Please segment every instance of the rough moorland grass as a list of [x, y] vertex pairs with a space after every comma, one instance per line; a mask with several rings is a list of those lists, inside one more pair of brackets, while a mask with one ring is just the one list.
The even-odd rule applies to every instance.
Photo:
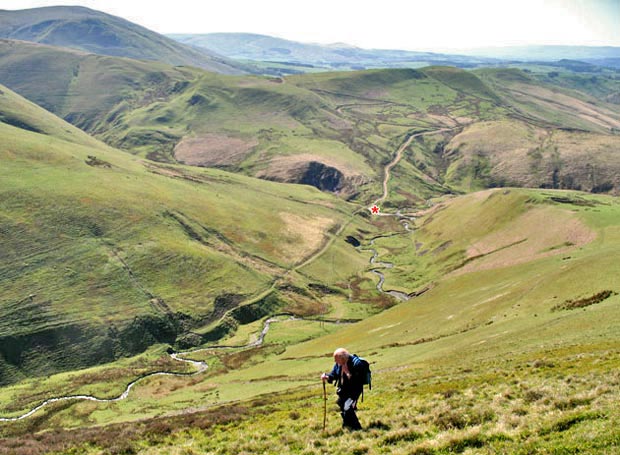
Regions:
[[[616, 164], [612, 151], [616, 146], [618, 138], [612, 135], [603, 135], [579, 131], [552, 131], [520, 121], [510, 120], [480, 122], [470, 125], [450, 140], [445, 147], [445, 153], [457, 156], [450, 164], [446, 174], [446, 180], [452, 187], [467, 191], [478, 188], [498, 186], [511, 186], [567, 188], [580, 189], [585, 191], [604, 192], [603, 187], [611, 185]], [[584, 162], [584, 150], [589, 158]], [[593, 172], [585, 169], [593, 168]]]
[[[326, 369], [334, 346], [343, 345], [373, 360], [373, 369], [380, 377], [407, 371], [411, 381], [425, 380], [435, 376], [434, 367], [442, 364], [446, 369], [436, 383], [424, 382], [433, 393], [451, 393], [454, 381], [463, 384], [458, 372], [477, 371], [479, 364], [491, 365], [509, 376], [511, 371], [531, 367], [548, 374], [551, 379], [558, 375], [556, 356], [585, 364], [599, 359], [597, 352], [604, 351], [601, 367], [603, 371], [612, 367], [615, 358], [610, 343], [619, 336], [615, 322], [619, 308], [616, 295], [579, 311], [555, 312], [551, 308], [561, 301], [615, 287], [613, 270], [617, 269], [617, 203], [600, 207], [601, 212], [592, 212], [588, 206], [575, 206], [576, 211], [590, 222], [600, 216], [605, 218], [595, 230], [605, 229], [605, 235], [566, 256], [558, 255], [519, 265], [447, 277], [437, 282], [433, 288], [421, 296], [354, 325], [344, 326], [335, 333], [312, 341], [288, 346], [268, 345], [261, 349], [220, 357], [217, 370], [180, 387], [176, 380], [170, 385], [165, 378], [140, 388], [139, 399], [131, 399], [111, 407], [90, 408], [78, 403], [70, 410], [61, 410], [49, 416], [49, 425], [65, 426], [77, 424], [74, 415], [77, 409], [82, 420], [101, 424], [135, 418], [153, 416], [160, 412], [177, 412], [189, 406], [204, 407], [316, 383], [317, 372]], [[481, 410], [464, 417], [446, 412], [447, 419], [437, 425], [460, 427], [470, 422], [494, 420], [492, 413]], [[566, 400], [554, 399], [553, 409], [561, 412], [592, 403], [591, 396], [576, 394]], [[524, 391], [522, 406], [515, 404], [515, 415], [525, 415], [526, 406], [537, 402], [548, 392], [537, 386]], [[556, 204], [544, 193], [539, 195], [541, 204]], [[609, 198], [593, 197], [593, 200], [612, 202]], [[469, 204], [478, 205], [483, 199], [469, 200]], [[592, 345], [592, 340], [601, 340], [601, 346]], [[536, 193], [523, 192], [528, 198]], [[459, 365], [456, 373], [450, 368]], [[484, 381], [491, 381], [492, 373]]]
[[[293, 392], [268, 396], [240, 405], [231, 405], [207, 411], [150, 420], [126, 426], [46, 432], [36, 439], [7, 435], [0, 445], [3, 453], [88, 453], [192, 454], [205, 453], [339, 453], [459, 453], [469, 449], [481, 454], [537, 452], [552, 453], [573, 450], [596, 454], [614, 453], [620, 443], [616, 424], [620, 416], [615, 405], [620, 378], [613, 367], [618, 364], [620, 353], [610, 346], [583, 346], [589, 354], [580, 356], [564, 351], [546, 353], [554, 358], [554, 366], [537, 367], [521, 358], [507, 358], [480, 363], [474, 371], [465, 363], [437, 363], [422, 374], [413, 368], [379, 376], [381, 380], [360, 406], [359, 416], [366, 429], [358, 434], [340, 431], [340, 418], [330, 397], [327, 432], [322, 432], [322, 395], [319, 385]], [[568, 399], [574, 400], [569, 407], [557, 406]]]

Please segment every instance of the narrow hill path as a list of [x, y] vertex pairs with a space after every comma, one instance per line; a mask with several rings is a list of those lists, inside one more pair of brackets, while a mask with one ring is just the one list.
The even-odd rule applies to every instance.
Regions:
[[401, 160], [404, 152], [414, 139], [421, 136], [439, 134], [439, 133], [453, 130], [455, 128], [445, 128], [436, 130], [422, 132], [411, 135], [407, 139], [398, 149], [394, 158], [384, 169], [384, 178], [382, 183], [383, 189], [383, 195], [373, 203], [377, 205], [386, 200], [388, 196], [388, 186], [391, 175], [391, 171]]

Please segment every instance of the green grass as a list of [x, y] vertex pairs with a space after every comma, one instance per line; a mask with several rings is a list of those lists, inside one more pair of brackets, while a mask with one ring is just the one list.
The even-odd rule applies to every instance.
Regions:
[[[615, 371], [619, 359], [617, 349], [610, 344], [592, 344], [562, 349], [538, 351], [535, 362], [529, 355], [489, 358], [472, 366], [468, 360], [454, 359], [418, 367], [397, 369], [397, 373], [375, 369], [373, 391], [367, 391], [358, 413], [366, 430], [359, 433], [341, 432], [338, 413], [332, 401], [333, 390], [329, 390], [327, 432], [322, 432], [322, 391], [319, 384], [234, 405], [183, 415], [158, 418], [130, 426], [109, 426], [104, 429], [58, 430], [43, 434], [28, 448], [16, 453], [30, 453], [45, 443], [49, 453], [60, 453], [57, 447], [70, 441], [75, 453], [88, 453], [132, 451], [136, 453], [228, 453], [232, 452], [291, 453], [321, 453], [328, 448], [331, 453], [459, 453], [466, 449], [480, 454], [579, 451], [598, 454], [613, 453], [618, 447], [616, 392], [619, 379]], [[13, 436], [4, 439], [2, 448], [14, 447], [23, 439]]]
[[[153, 165], [108, 147], [3, 89], [1, 112], [14, 117], [19, 128], [1, 122], [0, 157], [2, 161], [0, 211], [2, 243], [2, 291], [4, 355], [23, 372], [4, 364], [2, 382], [14, 382], [23, 374], [41, 374], [111, 360], [123, 354], [136, 353], [155, 342], [173, 342], [175, 332], [189, 330], [177, 324], [199, 325], [213, 319], [214, 302], [219, 296], [235, 295], [238, 303], [248, 301], [270, 289], [277, 291], [274, 281], [286, 282], [287, 271], [316, 253], [329, 238], [327, 231], [344, 223], [352, 206], [341, 200], [310, 187], [278, 184], [219, 171]], [[71, 350], [64, 357], [54, 344], [55, 337], [66, 337]], [[294, 292], [278, 296], [283, 306], [295, 301]], [[39, 342], [43, 347], [33, 358], [28, 356]], [[136, 315], [152, 319], [135, 321]], [[308, 283], [300, 277], [302, 287]]]
[[[552, 250], [553, 255], [511, 265], [434, 278], [435, 283], [431, 290], [407, 303], [400, 304], [380, 314], [316, 340], [300, 344], [296, 341], [321, 332], [305, 333], [300, 329], [277, 328], [267, 345], [250, 354], [251, 361], [205, 380], [217, 384], [220, 402], [286, 389], [292, 381], [302, 384], [312, 384], [315, 371], [325, 368], [326, 356], [337, 345], [345, 345], [374, 359], [376, 370], [398, 366], [416, 369], [439, 362], [449, 365], [485, 362], [500, 359], [510, 362], [510, 352], [518, 352], [519, 358], [535, 360], [541, 351], [540, 340], [545, 338], [544, 349], [553, 351], [587, 346], [592, 336], [600, 337], [602, 343], [612, 339], [617, 331], [611, 315], [617, 313], [617, 294], [585, 309], [572, 312], [551, 311], [556, 304], [569, 299], [584, 298], [606, 289], [615, 289], [613, 279], [617, 259], [618, 205], [611, 199], [590, 197], [607, 217], [609, 225], [601, 228], [606, 233], [589, 244], [567, 251]], [[456, 200], [426, 224], [427, 236], [434, 237], [434, 227], [441, 227], [443, 236], [459, 236], [464, 244], [476, 243], [476, 236], [486, 238], [504, 227], [490, 222], [504, 210], [514, 212], [512, 218], [502, 215], [509, 227], [518, 228], [522, 214], [544, 207], [552, 217], [555, 209], [549, 197], [561, 197], [562, 193], [539, 193], [514, 190], [506, 194], [498, 192], [469, 196]], [[202, 381], [181, 391], [171, 392], [157, 409], [176, 409], [188, 400], [203, 396], [202, 404], [218, 403], [200, 393]], [[118, 405], [113, 420], [120, 419], [129, 409], [138, 415], [148, 415], [146, 402], [130, 401]], [[576, 211], [575, 217], [598, 217], [586, 205], [571, 205]], [[450, 231], [443, 219], [461, 219], [461, 226]], [[106, 420], [104, 409], [93, 410], [91, 418]], [[519, 256], [519, 248], [527, 248], [526, 242], [513, 246], [515, 256]], [[282, 371], [286, 379], [269, 379]], [[292, 323], [310, 328], [318, 323]], [[393, 277], [386, 271], [388, 289]], [[249, 337], [240, 333], [240, 343]], [[252, 384], [252, 388], [242, 387], [248, 381]], [[291, 344], [285, 348], [279, 348], [280, 343]], [[62, 422], [62, 414], [54, 418]], [[451, 256], [448, 249], [441, 253]], [[444, 266], [451, 263], [444, 258]], [[467, 347], [455, 351], [456, 346]], [[468, 225], [466, 217], [473, 221]]]
[[0, 120], [4, 123], [28, 131], [36, 132], [49, 135], [76, 144], [98, 148], [102, 148], [103, 144], [93, 138], [77, 128], [63, 122], [59, 122], [57, 117], [43, 110], [38, 106], [17, 95], [5, 87], [0, 85], [0, 109], [1, 115]]

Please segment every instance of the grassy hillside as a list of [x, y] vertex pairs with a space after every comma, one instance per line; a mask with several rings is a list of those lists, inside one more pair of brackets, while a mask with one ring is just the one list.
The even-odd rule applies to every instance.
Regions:
[[[612, 453], [619, 447], [617, 399], [619, 353], [617, 266], [620, 253], [620, 206], [615, 198], [554, 191], [494, 190], [445, 200], [417, 218], [415, 231], [401, 236], [417, 253], [399, 250], [386, 238], [379, 258], [404, 264], [409, 257], [427, 265], [423, 272], [434, 285], [419, 297], [332, 333], [317, 322], [314, 337], [325, 330], [325, 336], [304, 342], [300, 321], [282, 321], [262, 348], [197, 353], [193, 357], [207, 359], [212, 367], [204, 377], [156, 379], [142, 385], [134, 398], [115, 404], [76, 403], [52, 407], [33, 420], [4, 426], [3, 450], [29, 440], [33, 451], [42, 444], [54, 453], [73, 447], [88, 454], [105, 450], [141, 453], [225, 453], [234, 452], [295, 453], [353, 453], [514, 453], [584, 451], [597, 454]], [[341, 344], [373, 361], [373, 388], [360, 406], [360, 417], [367, 430], [354, 436], [339, 431], [340, 420], [332, 405], [328, 404], [328, 430], [322, 434], [322, 391], [317, 375], [330, 366], [330, 351]], [[76, 376], [54, 377], [48, 380], [70, 393], [101, 389], [113, 395], [116, 374], [86, 370]], [[3, 389], [3, 394], [23, 408], [47, 386], [41, 383]], [[60, 427], [82, 427], [78, 430], [59, 430], [35, 441], [25, 434]], [[87, 425], [150, 418], [130, 425], [83, 429]], [[542, 218], [552, 229], [542, 235], [536, 228]], [[160, 412], [174, 412], [175, 416], [156, 418]], [[190, 413], [178, 412], [192, 405]]]
[[617, 70], [590, 65], [582, 62], [570, 60], [565, 60], [554, 63], [546, 63], [548, 64], [537, 63], [523, 64], [516, 66], [525, 71], [532, 77], [540, 81], [548, 84], [560, 86], [579, 92], [586, 93], [596, 98], [601, 101], [609, 101], [620, 89], [620, 81]]
[[552, 77], [545, 81], [540, 81], [517, 69], [486, 69], [477, 71], [478, 75], [498, 93], [506, 103], [513, 107], [519, 116], [524, 116], [540, 125], [548, 127], [556, 127], [606, 133], [617, 131], [620, 127], [620, 118], [617, 106], [573, 90], [558, 89]]
[[618, 185], [616, 168], [617, 152], [620, 142], [620, 136], [587, 132], [543, 128], [520, 121], [481, 122], [466, 128], [447, 143], [443, 151], [453, 159], [446, 173], [447, 180], [452, 186], [466, 191], [497, 186], [516, 186], [576, 189], [598, 193], [614, 190]]
[[199, 67], [211, 71], [227, 74], [242, 74], [247, 70], [240, 64], [208, 51], [185, 45], [121, 18], [79, 6], [56, 6], [19, 10], [14, 11], [0, 10], [0, 38], [28, 41], [62, 47], [66, 47], [97, 54], [163, 62], [173, 65], [186, 65]]
[[[614, 153], [620, 117], [618, 106], [600, 99], [613, 88], [613, 79], [609, 74], [606, 91], [596, 96], [564, 86], [560, 87], [517, 69], [480, 70], [475, 73], [448, 67], [309, 74], [285, 78], [231, 77], [159, 64], [83, 54], [5, 40], [0, 53], [0, 79], [16, 91], [114, 146], [158, 161], [219, 168], [275, 181], [307, 184], [367, 203], [375, 200], [381, 189], [385, 166], [395, 157], [397, 149], [415, 135], [392, 172], [387, 206], [410, 206], [434, 195], [504, 185], [581, 189], [598, 192], [616, 192], [618, 160]], [[41, 92], [40, 85], [49, 74], [54, 75], [49, 91]]]
[[349, 219], [352, 208], [339, 199], [308, 186], [287, 186], [213, 170], [160, 165], [142, 160], [104, 145], [2, 87], [0, 97], [0, 141], [1, 179], [0, 190], [1, 280], [2, 329], [0, 381], [12, 383], [24, 375], [39, 374], [106, 361], [143, 350], [155, 342], [173, 343], [192, 329], [214, 323], [236, 306], [253, 302], [264, 311], [297, 307], [310, 299], [321, 300], [322, 296], [308, 287], [310, 283], [292, 268], [311, 259]]
[[74, 144], [99, 148], [106, 147], [102, 143], [74, 126], [65, 122], [60, 121], [58, 117], [44, 110], [39, 106], [18, 95], [4, 86], [0, 86], [0, 120], [3, 124], [15, 127], [22, 130], [42, 134]]
[[[101, 124], [108, 125], [124, 110], [139, 107], [165, 97], [183, 82], [190, 81], [200, 73], [195, 69], [175, 67], [159, 63], [102, 56], [45, 45], [9, 40], [0, 40], [0, 57], [1, 61], [0, 80], [8, 87], [48, 110], [87, 131], [97, 131]], [[47, 90], [40, 90], [44, 85]]]

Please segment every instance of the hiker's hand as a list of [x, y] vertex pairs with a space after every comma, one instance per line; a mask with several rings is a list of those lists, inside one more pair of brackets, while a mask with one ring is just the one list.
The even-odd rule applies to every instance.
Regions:
[[328, 375], [324, 373], [321, 376], [322, 381], [324, 382], [328, 379]]

